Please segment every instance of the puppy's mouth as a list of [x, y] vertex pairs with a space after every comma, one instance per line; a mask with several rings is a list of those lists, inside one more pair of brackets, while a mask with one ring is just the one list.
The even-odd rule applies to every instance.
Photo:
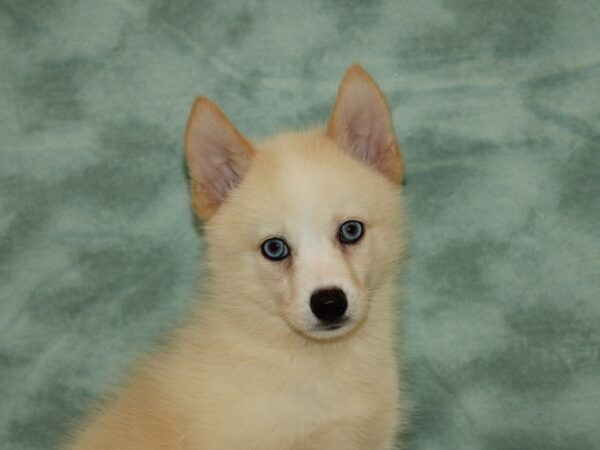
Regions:
[[336, 330], [343, 327], [344, 326], [349, 322], [349, 318], [343, 318], [339, 320], [334, 322], [323, 322], [316, 325], [315, 329], [319, 331], [331, 331]]

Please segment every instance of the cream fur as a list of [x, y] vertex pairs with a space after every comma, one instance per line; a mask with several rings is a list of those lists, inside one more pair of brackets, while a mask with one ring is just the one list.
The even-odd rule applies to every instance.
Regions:
[[[144, 360], [119, 390], [77, 433], [68, 449], [75, 450], [218, 450], [256, 449], [261, 450], [390, 450], [403, 422], [394, 335], [397, 297], [396, 279], [404, 244], [404, 219], [399, 186], [381, 173], [352, 156], [320, 129], [304, 133], [287, 133], [252, 145], [256, 152], [241, 184], [230, 193], [206, 223], [207, 277], [198, 309], [185, 326], [174, 332], [169, 344]], [[308, 301], [312, 289], [331, 285], [343, 286], [348, 296], [352, 324], [332, 332], [313, 331]], [[260, 242], [272, 235], [284, 235], [293, 250], [291, 262], [272, 263], [260, 255]], [[337, 226], [346, 218], [361, 218], [367, 231], [360, 244], [342, 250], [336, 240]]]

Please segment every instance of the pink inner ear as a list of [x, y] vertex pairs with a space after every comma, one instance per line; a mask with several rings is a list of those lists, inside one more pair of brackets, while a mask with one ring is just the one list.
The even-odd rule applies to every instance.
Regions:
[[214, 199], [220, 202], [220, 201], [224, 200], [227, 195], [236, 185], [239, 181], [239, 177], [228, 163], [221, 163], [223, 164], [216, 165], [209, 176], [211, 180]]
[[225, 199], [228, 194], [239, 182], [241, 177], [235, 167], [236, 156], [241, 149], [236, 148], [239, 144], [220, 133], [219, 140], [215, 140], [207, 139], [203, 144], [203, 150], [198, 156], [196, 163], [195, 178], [205, 186], [208, 192], [212, 194], [213, 200], [219, 203]]
[[348, 111], [345, 112], [348, 116], [347, 128], [348, 140], [354, 155], [359, 159], [371, 165], [377, 165], [378, 160], [384, 157], [383, 152], [387, 151], [390, 143], [390, 124], [386, 107], [377, 97], [369, 96], [362, 92], [363, 95], [356, 97], [353, 104], [348, 105]]
[[371, 136], [369, 130], [364, 130], [361, 132], [354, 132], [350, 129], [349, 134], [350, 138], [349, 138], [352, 149], [353, 155], [360, 160], [365, 162], [370, 163], [374, 162], [376, 152], [372, 149], [372, 145], [370, 144]]
[[228, 156], [230, 144], [227, 143], [228, 139], [224, 134], [212, 126], [209, 130], [213, 133], [204, 136], [203, 150], [198, 156], [199, 172], [199, 177], [205, 180], [204, 184], [213, 195], [214, 199], [220, 202], [224, 199], [233, 185], [236, 176], [235, 172], [231, 169], [231, 162]]

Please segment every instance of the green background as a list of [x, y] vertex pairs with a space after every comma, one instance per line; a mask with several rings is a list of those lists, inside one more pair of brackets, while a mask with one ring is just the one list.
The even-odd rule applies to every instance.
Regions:
[[596, 0], [488, 0], [336, 1], [0, 0], [0, 449], [52, 449], [91, 401], [116, 383], [133, 358], [184, 317], [196, 291], [202, 248], [189, 208], [182, 157], [182, 137], [189, 109], [197, 93], [215, 99], [244, 134], [262, 136], [290, 127], [306, 127], [326, 120], [342, 72], [355, 60], [369, 70], [387, 94], [407, 163], [406, 194], [411, 225], [411, 247], [403, 286], [404, 357], [414, 425], [406, 439], [410, 450], [600, 449], [600, 2]]

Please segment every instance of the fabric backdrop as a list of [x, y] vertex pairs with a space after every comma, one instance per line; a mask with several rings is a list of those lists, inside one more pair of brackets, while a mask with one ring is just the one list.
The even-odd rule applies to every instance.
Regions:
[[332, 1], [0, 0], [0, 448], [7, 450], [51, 449], [92, 401], [117, 383], [129, 363], [184, 317], [195, 298], [202, 247], [188, 202], [182, 153], [182, 135], [192, 101], [199, 93], [216, 100], [244, 134], [259, 137], [293, 126], [306, 127], [326, 119], [341, 75], [354, 60], [364, 65], [380, 83], [391, 103], [395, 125], [407, 162], [407, 194], [412, 244], [403, 283], [403, 350], [413, 426], [405, 439], [410, 450], [559, 450], [600, 449], [600, 2], [596, 0], [486, 0]]

